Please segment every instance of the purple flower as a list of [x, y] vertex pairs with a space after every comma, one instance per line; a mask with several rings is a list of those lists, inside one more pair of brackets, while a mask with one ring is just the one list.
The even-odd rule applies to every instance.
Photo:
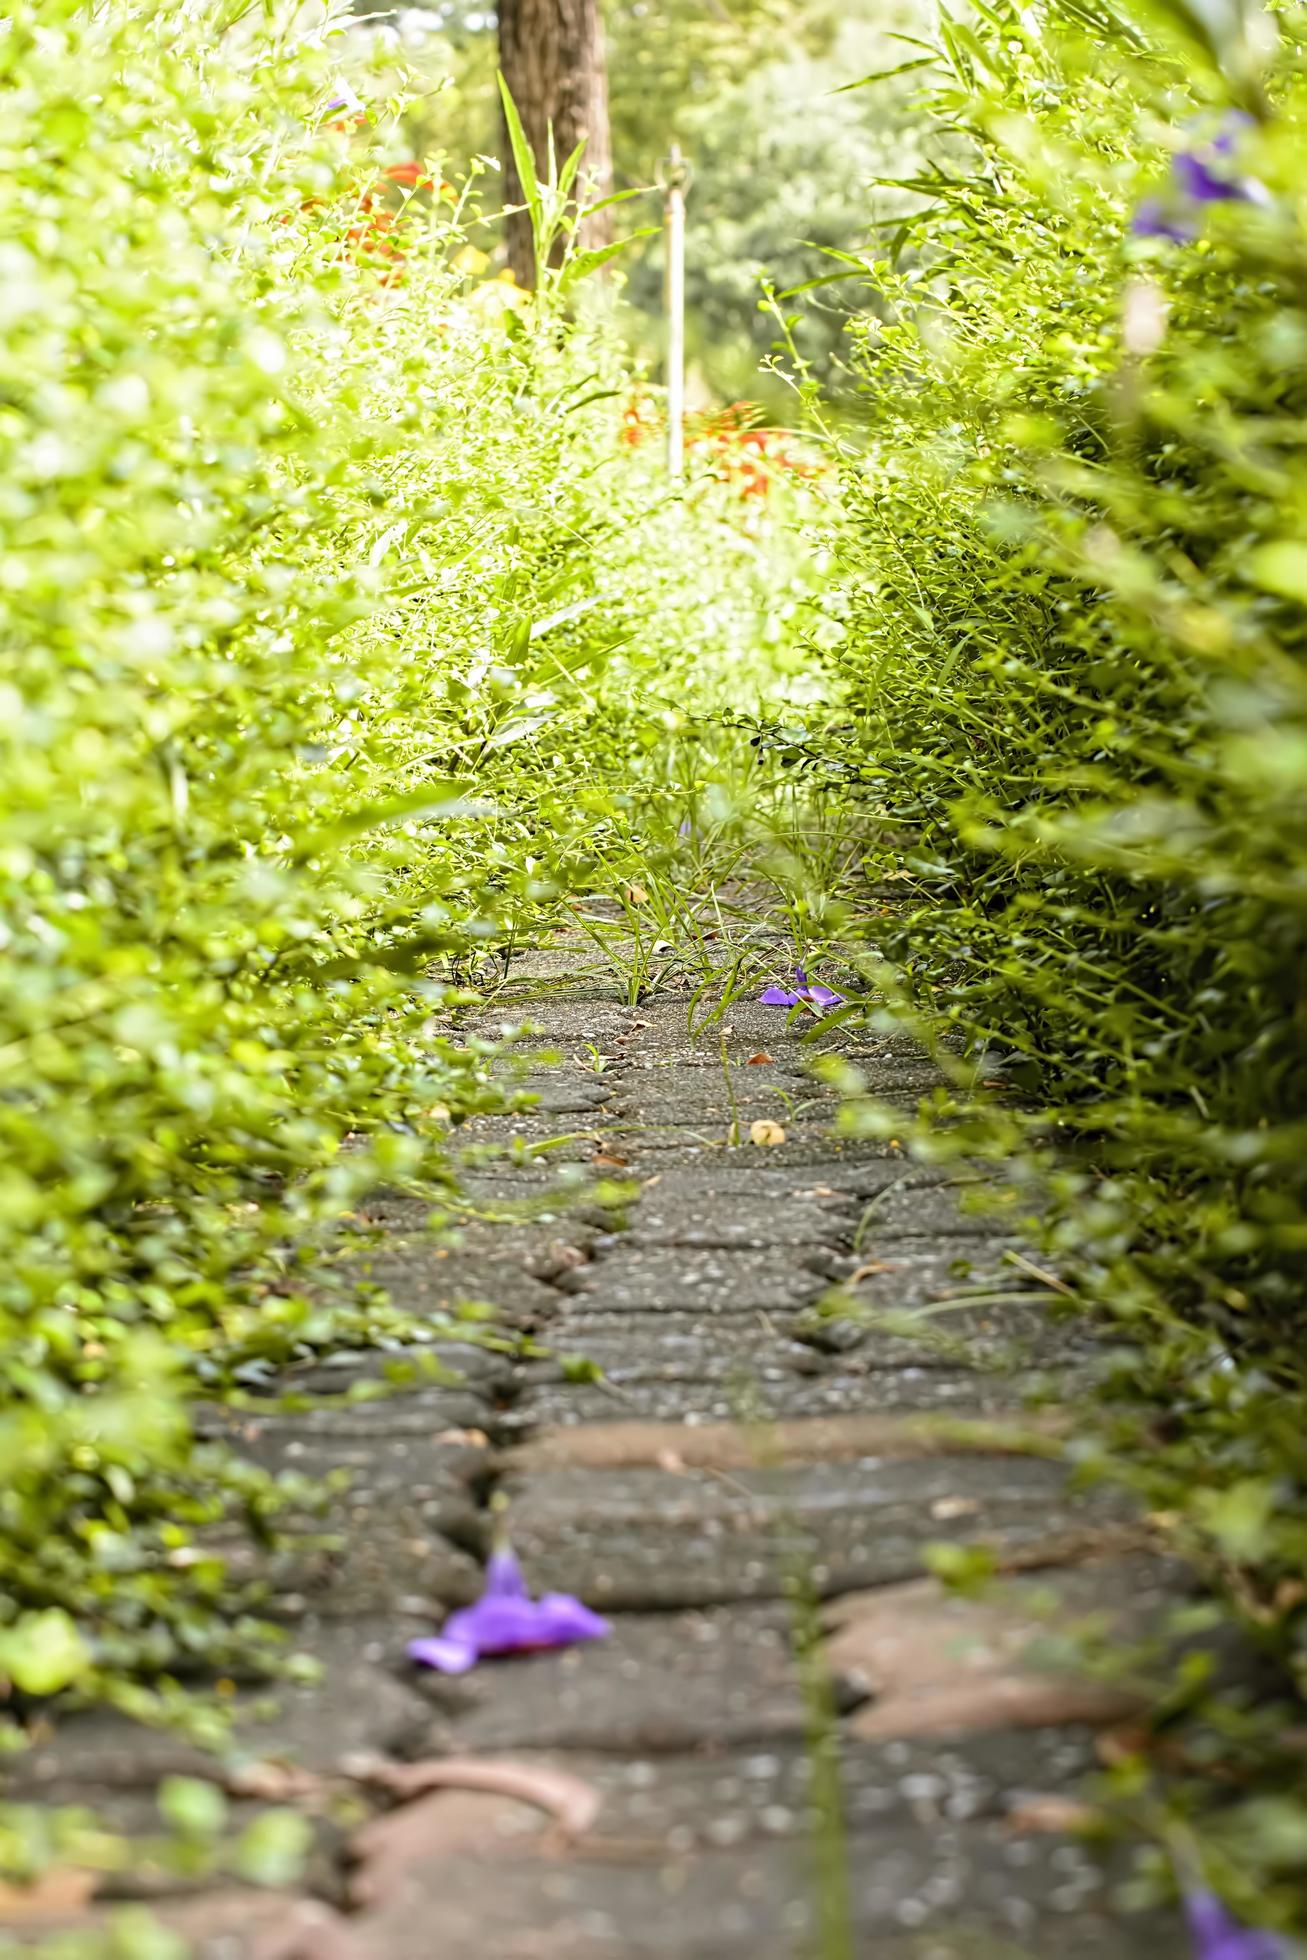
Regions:
[[578, 1642], [603, 1638], [611, 1631], [609, 1623], [568, 1594], [546, 1594], [532, 1601], [517, 1559], [507, 1545], [494, 1549], [488, 1563], [485, 1590], [474, 1606], [450, 1614], [439, 1636], [419, 1639], [408, 1645], [410, 1659], [448, 1674], [461, 1674], [471, 1669], [479, 1659], [513, 1653], [565, 1647]]
[[1136, 236], [1162, 238], [1178, 243], [1190, 242], [1197, 234], [1197, 227], [1171, 210], [1161, 196], [1151, 196], [1142, 200], [1136, 208], [1132, 222], [1132, 229]]
[[1280, 1939], [1267, 1932], [1243, 1928], [1237, 1923], [1213, 1894], [1201, 1889], [1186, 1892], [1185, 1906], [1197, 1960], [1289, 1960], [1289, 1950]]
[[796, 967], [796, 988], [791, 991], [779, 986], [770, 986], [759, 997], [761, 1004], [791, 1007], [799, 1005], [809, 1005], [821, 1008], [830, 1008], [844, 1004], [845, 997], [819, 983], [809, 983], [803, 967]]
[[1198, 208], [1206, 204], [1225, 201], [1268, 202], [1265, 188], [1251, 179], [1236, 177], [1229, 166], [1238, 139], [1252, 119], [1242, 112], [1231, 112], [1213, 136], [1174, 155], [1170, 182], [1164, 194], [1143, 199], [1136, 210], [1132, 225], [1135, 235], [1164, 238], [1186, 243], [1196, 237]]

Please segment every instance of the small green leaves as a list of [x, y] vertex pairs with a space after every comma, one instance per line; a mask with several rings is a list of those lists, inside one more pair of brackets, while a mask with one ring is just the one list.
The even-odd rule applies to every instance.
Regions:
[[923, 1552], [923, 1559], [928, 1571], [950, 1590], [966, 1597], [976, 1596], [983, 1593], [998, 1572], [998, 1561], [992, 1548], [982, 1544], [966, 1545], [940, 1541], [926, 1546]]
[[191, 1777], [169, 1776], [163, 1780], [156, 1797], [163, 1822], [181, 1838], [201, 1842], [218, 1839], [227, 1824], [228, 1810], [226, 1797], [215, 1783]]
[[67, 1613], [55, 1607], [22, 1617], [12, 1626], [0, 1629], [0, 1675], [28, 1695], [49, 1696], [75, 1683], [90, 1668], [91, 1656], [78, 1629]]
[[254, 1819], [237, 1840], [232, 1860], [236, 1874], [253, 1884], [272, 1887], [288, 1885], [299, 1877], [312, 1841], [312, 1824], [306, 1817], [286, 1809], [273, 1809]]

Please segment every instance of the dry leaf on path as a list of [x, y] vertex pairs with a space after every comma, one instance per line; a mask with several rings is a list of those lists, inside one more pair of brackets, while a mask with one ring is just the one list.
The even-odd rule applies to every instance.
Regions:
[[81, 1868], [55, 1866], [45, 1871], [29, 1885], [13, 1885], [0, 1881], [0, 1926], [37, 1923], [61, 1919], [77, 1912], [89, 1903], [95, 1892], [97, 1880], [94, 1873]]
[[1096, 1807], [1082, 1801], [1056, 1793], [1035, 1793], [1024, 1798], [1009, 1811], [1004, 1821], [1004, 1828], [1015, 1835], [1034, 1834], [1070, 1835], [1094, 1830], [1104, 1822], [1105, 1813]]
[[553, 1817], [564, 1839], [581, 1837], [594, 1823], [601, 1802], [597, 1788], [572, 1774], [528, 1764], [470, 1758], [433, 1759], [404, 1763], [381, 1758], [362, 1758], [344, 1766], [353, 1779], [383, 1789], [403, 1803], [441, 1789], [487, 1792], [531, 1805]]
[[772, 1063], [774, 1058], [765, 1049], [748, 1056], [748, 1065], [763, 1065]]

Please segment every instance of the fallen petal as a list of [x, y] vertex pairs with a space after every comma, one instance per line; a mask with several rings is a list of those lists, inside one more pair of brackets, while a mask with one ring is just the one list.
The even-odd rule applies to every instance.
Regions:
[[804, 996], [799, 993], [787, 990], [779, 986], [773, 985], [765, 990], [759, 997], [761, 1004], [791, 1007], [802, 1004]]
[[523, 1652], [549, 1650], [604, 1637], [611, 1631], [609, 1624], [570, 1594], [546, 1594], [538, 1600], [530, 1599], [519, 1564], [505, 1543], [491, 1553], [482, 1597], [472, 1606], [450, 1614], [439, 1636], [426, 1637], [410, 1643], [407, 1652], [413, 1661], [449, 1674], [465, 1673], [481, 1659]]
[[805, 989], [805, 998], [813, 1004], [822, 1007], [834, 1007], [845, 1003], [845, 997], [819, 983], [813, 983]]
[[476, 1647], [451, 1639], [433, 1636], [415, 1640], [406, 1648], [409, 1658], [421, 1665], [449, 1674], [467, 1673], [475, 1664], [479, 1654]]
[[1202, 1890], [1186, 1893], [1185, 1906], [1197, 1960], [1289, 1960], [1288, 1950], [1280, 1939], [1271, 1933], [1241, 1926], [1214, 1895]]
[[509, 1548], [493, 1550], [487, 1562], [485, 1594], [498, 1598], [528, 1600], [528, 1589], [515, 1554]]

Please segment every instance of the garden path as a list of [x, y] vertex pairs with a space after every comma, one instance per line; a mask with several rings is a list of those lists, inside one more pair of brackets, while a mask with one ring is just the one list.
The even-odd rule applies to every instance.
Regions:
[[[718, 1030], [688, 1035], [685, 994], [658, 995], [631, 1008], [567, 946], [526, 963], [508, 996], [536, 1018], [559, 1057], [534, 1071], [535, 1108], [477, 1123], [475, 1142], [507, 1149], [469, 1173], [482, 1218], [446, 1250], [423, 1236], [424, 1206], [380, 1196], [374, 1273], [406, 1307], [440, 1309], [472, 1295], [546, 1350], [533, 1359], [442, 1346], [463, 1376], [377, 1401], [211, 1422], [263, 1463], [308, 1474], [354, 1473], [334, 1517], [339, 1550], [291, 1549], [266, 1573], [280, 1611], [324, 1670], [242, 1745], [275, 1768], [233, 1768], [238, 1814], [285, 1795], [316, 1818], [312, 1900], [227, 1886], [162, 1906], [212, 1960], [852, 1960], [983, 1960], [984, 1955], [1166, 1960], [1185, 1948], [1171, 1920], [1114, 1913], [1115, 1872], [1067, 1831], [1081, 1783], [1133, 1710], [1121, 1682], [1035, 1666], [1030, 1642], [1091, 1610], [1142, 1625], [1180, 1583], [1115, 1501], [1071, 1491], [1055, 1440], [1088, 1359], [1088, 1336], [1052, 1313], [1050, 1292], [1012, 1260], [1004, 1216], [971, 1212], [958, 1172], [909, 1163], [893, 1143], [841, 1140], [785, 1011], [741, 1002]], [[572, 1591], [612, 1618], [606, 1642], [491, 1664], [456, 1680], [417, 1671], [404, 1647], [477, 1592], [495, 1495], [507, 1497], [514, 1544], [536, 1587]], [[161, 1771], [214, 1772], [174, 1741], [87, 1715], [24, 1761], [22, 1783], [142, 1824]], [[875, 1092], [911, 1101], [935, 1076], [908, 1041], [834, 1030], [817, 1041], [853, 1054]], [[923, 1577], [923, 1551], [989, 1546], [1002, 1576], [975, 1602]], [[381, 1785], [435, 1763], [460, 1783], [379, 1808]], [[377, 1357], [351, 1355], [313, 1371], [300, 1386], [342, 1389], [377, 1372]], [[760, 1118], [782, 1124], [783, 1143], [727, 1145]], [[629, 1184], [624, 1217], [577, 1185]], [[1026, 1398], [1051, 1384], [1054, 1405], [1031, 1415]]]

